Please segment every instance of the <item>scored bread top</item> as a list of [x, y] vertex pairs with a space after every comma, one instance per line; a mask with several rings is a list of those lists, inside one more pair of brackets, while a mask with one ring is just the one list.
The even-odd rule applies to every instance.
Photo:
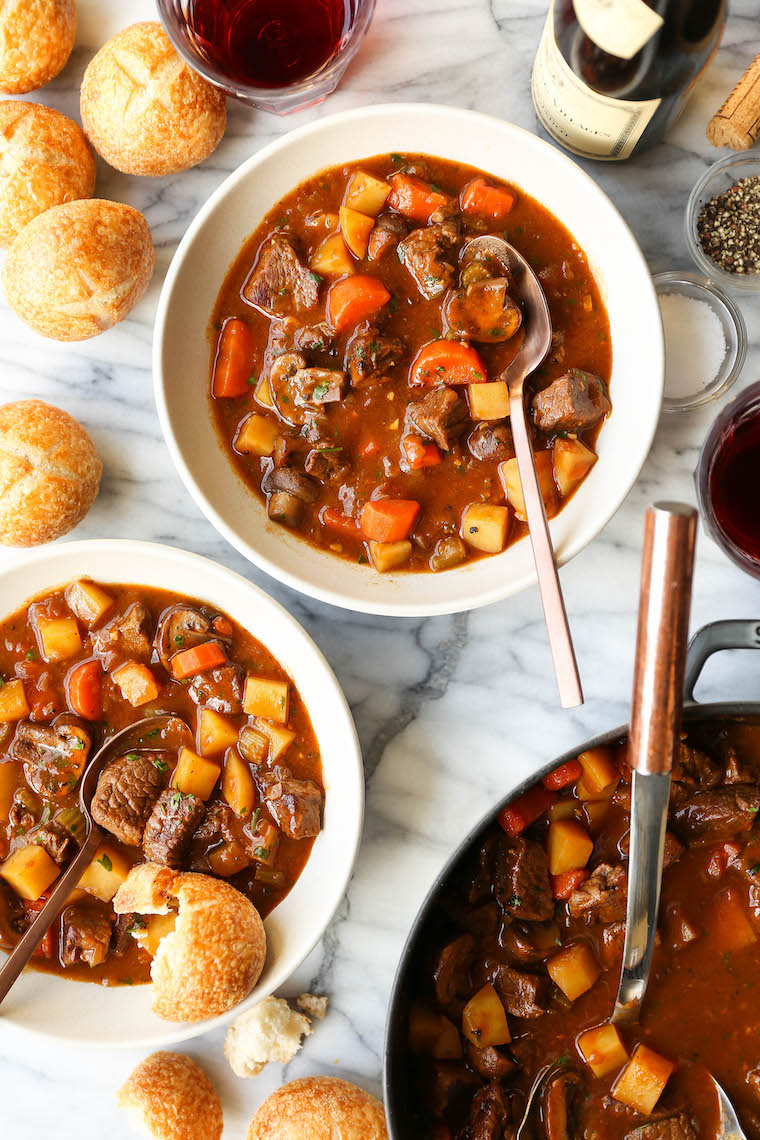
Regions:
[[336, 1140], [387, 1140], [388, 1136], [384, 1108], [380, 1101], [347, 1081], [332, 1077], [312, 1077], [293, 1081], [279, 1088], [266, 1099], [252, 1119], [247, 1135], [247, 1140]]

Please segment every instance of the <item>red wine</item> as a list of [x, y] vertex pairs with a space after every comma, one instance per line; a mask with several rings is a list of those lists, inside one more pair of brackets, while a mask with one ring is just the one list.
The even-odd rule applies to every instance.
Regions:
[[751, 559], [760, 560], [760, 510], [758, 502], [758, 487], [760, 483], [760, 417], [749, 417], [735, 426], [723, 440], [711, 466], [709, 481], [709, 491], [715, 520], [729, 542], [743, 550]]
[[348, 0], [190, 0], [188, 20], [199, 48], [220, 71], [231, 79], [251, 86], [282, 88], [306, 78], [320, 69], [339, 48], [353, 18], [353, 4]]
[[681, 112], [694, 85], [717, 48], [725, 24], [727, 0], [554, 0], [534, 64], [531, 90], [537, 114], [545, 129], [564, 147], [584, 157], [611, 160], [628, 158], [660, 140]]

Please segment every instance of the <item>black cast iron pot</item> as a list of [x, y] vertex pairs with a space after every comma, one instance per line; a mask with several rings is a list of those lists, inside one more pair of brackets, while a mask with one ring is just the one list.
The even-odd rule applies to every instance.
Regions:
[[[410, 1085], [410, 1071], [407, 1043], [409, 1009], [413, 996], [414, 965], [419, 941], [431, 912], [441, 894], [461, 865], [481, 842], [501, 810], [544, 776], [563, 763], [592, 748], [610, 745], [628, 736], [628, 726], [624, 725], [584, 743], [558, 758], [554, 758], [533, 774], [492, 809], [459, 846], [437, 877], [416, 918], [402, 953], [392, 989], [387, 1020], [384, 1050], [384, 1094], [391, 1140], [419, 1140], [419, 1120], [415, 1109], [420, 1097]], [[725, 649], [760, 649], [760, 620], [727, 620], [706, 625], [696, 634], [689, 647], [686, 670], [684, 704], [682, 722], [684, 727], [716, 721], [760, 719], [760, 702], [741, 701], [701, 704], [694, 701], [694, 690], [707, 660], [713, 653]]]

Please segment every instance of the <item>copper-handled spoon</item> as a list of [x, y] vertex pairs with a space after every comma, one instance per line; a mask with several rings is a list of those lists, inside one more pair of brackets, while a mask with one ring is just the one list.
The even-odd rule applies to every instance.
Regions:
[[488, 235], [471, 239], [463, 246], [460, 263], [463, 267], [474, 261], [495, 261], [506, 269], [514, 299], [522, 302], [524, 338], [517, 354], [501, 377], [508, 385], [512, 434], [549, 642], [562, 707], [574, 707], [583, 703], [583, 694], [545, 510], [529, 435], [524, 390], [525, 381], [543, 362], [551, 346], [552, 328], [548, 304], [539, 280], [523, 256], [503, 239]]
[[134, 723], [107, 740], [88, 763], [81, 780], [79, 796], [79, 808], [85, 822], [85, 836], [79, 851], [57, 880], [42, 908], [10, 953], [0, 969], [0, 1004], [2, 1002], [39, 945], [48, 929], [64, 909], [73, 890], [94, 856], [104, 834], [92, 817], [90, 808], [100, 774], [115, 755], [124, 753], [139, 744], [146, 748], [145, 741], [150, 733], [150, 746], [159, 750], [176, 748], [181, 743], [192, 743], [188, 726], [179, 717], [169, 714], [160, 714]]

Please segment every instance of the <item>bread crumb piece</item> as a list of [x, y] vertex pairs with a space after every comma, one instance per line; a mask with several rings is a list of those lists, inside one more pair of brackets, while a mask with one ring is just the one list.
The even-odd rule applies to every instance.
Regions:
[[261, 1072], [269, 1061], [288, 1063], [301, 1048], [302, 1038], [312, 1033], [309, 1018], [291, 1009], [285, 999], [268, 997], [240, 1015], [232, 1024], [226, 1035], [224, 1048], [225, 1054], [235, 1074], [243, 1078], [254, 1076]]
[[304, 993], [296, 998], [296, 1006], [311, 1018], [321, 1020], [326, 1016], [328, 1004], [328, 997], [308, 993]]

